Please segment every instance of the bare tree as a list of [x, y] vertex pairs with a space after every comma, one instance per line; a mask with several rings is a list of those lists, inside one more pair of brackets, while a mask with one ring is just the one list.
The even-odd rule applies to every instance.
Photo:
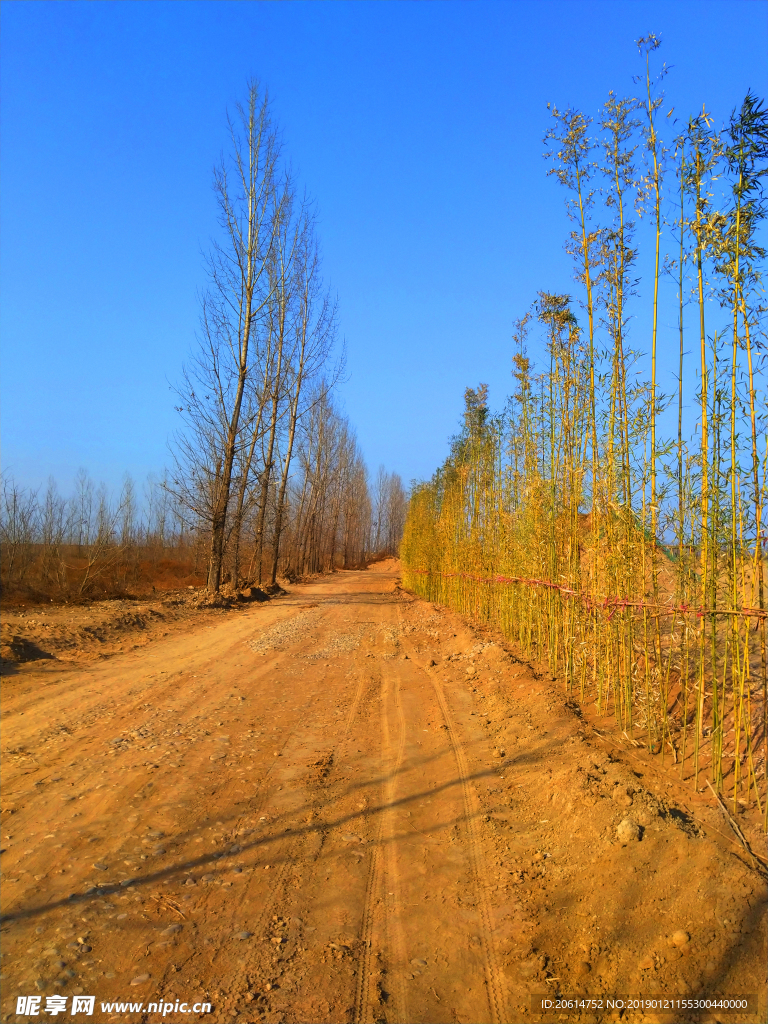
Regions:
[[193, 514], [209, 523], [211, 540], [207, 583], [210, 594], [220, 589], [234, 465], [245, 434], [251, 425], [242, 414], [261, 324], [272, 293], [269, 276], [284, 195], [275, 178], [279, 147], [267, 97], [256, 82], [249, 83], [247, 103], [236, 107], [236, 117], [228, 119], [232, 153], [213, 173], [223, 239], [215, 242], [208, 258], [210, 287], [203, 299], [200, 346], [192, 365], [185, 370], [179, 390], [186, 430], [177, 435], [173, 450], [175, 465], [172, 486], [175, 494]]

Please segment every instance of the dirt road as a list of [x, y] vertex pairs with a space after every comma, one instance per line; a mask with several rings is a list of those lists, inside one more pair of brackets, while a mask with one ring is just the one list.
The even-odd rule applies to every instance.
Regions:
[[[493, 1022], [536, 1020], [760, 1020], [765, 1018], [765, 880], [721, 821], [686, 803], [687, 793], [658, 761], [602, 742], [567, 705], [557, 684], [537, 677], [491, 638], [454, 616], [402, 593], [392, 564], [292, 588], [289, 595], [160, 639], [141, 650], [82, 665], [49, 661], [24, 665], [3, 681], [3, 1020], [30, 1020], [15, 1013], [19, 995], [42, 997], [63, 995], [69, 1008], [54, 1019], [122, 1021]], [[739, 1017], [716, 1010], [655, 1017], [652, 1011], [534, 1013], [531, 998], [557, 995], [760, 996], [761, 1007]], [[72, 995], [96, 996], [95, 1016], [71, 1015]], [[181, 1013], [184, 1004], [212, 1003], [210, 1013]], [[165, 1014], [147, 1011], [149, 1002], [172, 1004]]]

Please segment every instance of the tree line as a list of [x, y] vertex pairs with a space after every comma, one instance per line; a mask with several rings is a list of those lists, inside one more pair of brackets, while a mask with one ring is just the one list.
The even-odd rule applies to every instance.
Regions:
[[[198, 348], [177, 390], [184, 425], [174, 438], [171, 486], [175, 499], [187, 510], [192, 523], [210, 536], [207, 588], [216, 594], [225, 578], [236, 585], [247, 580], [274, 586], [279, 572], [291, 575], [362, 563], [369, 553], [371, 504], [364, 464], [351, 426], [334, 407], [333, 392], [344, 373], [344, 354], [337, 345], [338, 307], [322, 279], [314, 206], [300, 190], [282, 155], [278, 130], [271, 115], [268, 97], [255, 82], [249, 85], [247, 99], [228, 121], [230, 150], [214, 173], [214, 190], [218, 204], [220, 232], [207, 259], [209, 286], [203, 298]], [[401, 525], [386, 535], [385, 550], [395, 551], [404, 515], [402, 510], [388, 519]], [[377, 521], [374, 549], [385, 539]], [[397, 494], [404, 508], [402, 484]]]
[[[236, 588], [252, 584], [274, 587], [279, 575], [292, 578], [340, 567], [358, 567], [374, 556], [397, 553], [405, 518], [406, 496], [400, 477], [380, 468], [372, 487], [354, 429], [339, 409], [336, 392], [345, 375], [345, 353], [338, 339], [338, 305], [322, 277], [315, 205], [300, 190], [284, 154], [268, 96], [257, 82], [250, 82], [245, 100], [228, 119], [228, 150], [214, 170], [213, 188], [218, 210], [218, 229], [206, 258], [207, 286], [203, 295], [197, 343], [174, 391], [181, 425], [170, 442], [171, 466], [152, 496], [138, 532], [130, 525], [139, 521], [132, 483], [114, 498], [79, 475], [72, 498], [60, 499], [54, 485], [43, 495], [5, 478], [0, 519], [3, 586], [34, 580], [44, 591], [57, 580], [60, 592], [97, 593], [124, 552], [155, 539], [173, 549], [194, 550], [195, 572], [204, 561], [207, 591], [215, 596], [224, 584]], [[170, 533], [157, 529], [157, 493], [174, 524]], [[64, 568], [74, 544], [78, 561]]]

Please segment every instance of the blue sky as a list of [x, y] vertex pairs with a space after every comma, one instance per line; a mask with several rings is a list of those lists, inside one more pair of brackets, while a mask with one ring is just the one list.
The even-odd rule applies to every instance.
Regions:
[[[610, 90], [629, 93], [640, 66], [634, 40], [650, 31], [662, 35], [668, 98], [682, 118], [699, 111], [703, 101], [721, 121], [751, 87], [765, 97], [768, 33], [765, 4], [748, 0], [464, 2], [67, 2], [2, 3], [2, 191], [1, 310], [3, 466], [24, 484], [37, 484], [53, 474], [65, 492], [79, 466], [114, 487], [127, 470], [139, 480], [167, 464], [167, 439], [176, 424], [170, 387], [194, 344], [204, 272], [202, 255], [216, 226], [210, 171], [226, 143], [225, 113], [244, 93], [246, 79], [255, 75], [268, 87], [292, 167], [318, 203], [325, 275], [338, 296], [350, 376], [339, 395], [373, 471], [380, 462], [409, 480], [432, 474], [461, 415], [463, 388], [487, 380], [493, 406], [501, 406], [510, 388], [511, 326], [540, 290], [574, 291], [563, 243], [569, 228], [560, 191], [541, 157], [548, 101], [596, 113]], [[641, 283], [632, 341], [645, 348], [647, 295]], [[672, 352], [677, 330], [672, 312], [662, 318], [662, 343]]]

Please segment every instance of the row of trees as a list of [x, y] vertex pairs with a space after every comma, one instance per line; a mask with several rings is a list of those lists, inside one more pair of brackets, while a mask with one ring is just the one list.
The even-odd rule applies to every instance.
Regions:
[[[220, 233], [208, 257], [209, 288], [203, 298], [199, 346], [177, 390], [184, 425], [174, 438], [171, 489], [193, 529], [210, 535], [207, 589], [216, 594], [224, 580], [275, 584], [278, 572], [299, 573], [361, 562], [371, 550], [371, 504], [363, 461], [350, 425], [334, 409], [332, 394], [344, 371], [344, 354], [337, 347], [337, 306], [322, 281], [314, 211], [282, 159], [278, 131], [270, 112], [269, 100], [256, 83], [250, 83], [246, 102], [229, 122], [230, 154], [214, 172], [214, 189], [218, 204]], [[404, 518], [404, 494], [399, 485], [400, 516], [382, 505], [377, 484], [373, 548], [395, 551]], [[293, 472], [297, 463], [301, 469], [298, 483]]]
[[[765, 525], [768, 371], [762, 281], [763, 180], [768, 171], [768, 112], [751, 93], [719, 132], [706, 111], [679, 127], [676, 137], [663, 138], [672, 125], [651, 63], [659, 41], [652, 36], [639, 42], [645, 65], [639, 97], [609, 97], [595, 124], [579, 110], [555, 110], [547, 139], [553, 173], [566, 190], [573, 228], [568, 244], [581, 288], [581, 309], [571, 296], [544, 292], [515, 328], [514, 390], [503, 415], [491, 416], [484, 387], [467, 391], [464, 427], [441, 471], [412, 495], [403, 547], [408, 582], [416, 591], [497, 623], [531, 655], [547, 660], [552, 673], [562, 673], [572, 694], [614, 714], [628, 736], [640, 727], [650, 748], [669, 752], [698, 779], [705, 758], [718, 788], [730, 774], [733, 795], [765, 800], [767, 686]], [[639, 292], [639, 236], [632, 213], [649, 218], [653, 270], [647, 291], [651, 316], [647, 353], [630, 339], [631, 302]], [[679, 316], [674, 339], [661, 334], [659, 313], [665, 279]], [[662, 391], [659, 354], [661, 345], [678, 353], [668, 392]], [[544, 357], [537, 368], [527, 354], [526, 340], [537, 325]], [[683, 407], [693, 399], [699, 412], [692, 432], [686, 429]], [[692, 333], [696, 358], [687, 354]]]
[[[190, 523], [189, 509], [177, 499], [169, 477], [150, 477], [140, 489], [127, 474], [118, 493], [111, 493], [80, 470], [70, 496], [63, 496], [52, 479], [44, 489], [23, 488], [7, 475], [0, 485], [0, 580], [3, 592], [20, 591], [32, 596], [57, 598], [117, 595], [158, 585], [177, 586], [197, 581], [202, 571], [206, 574], [212, 538], [204, 523]], [[408, 502], [399, 477], [380, 468], [373, 486], [353, 431], [326, 394], [311, 405], [310, 413], [298, 432], [294, 470], [286, 488], [280, 549], [272, 545], [279, 495], [274, 485], [268, 494], [265, 527], [269, 574], [293, 578], [340, 568], [360, 567], [379, 555], [397, 554]], [[238, 556], [242, 580], [252, 577], [260, 549], [261, 509], [256, 505], [242, 519]], [[231, 544], [225, 544], [223, 577], [233, 581], [235, 552]]]
[[198, 344], [176, 390], [182, 425], [171, 442], [172, 465], [161, 486], [150, 488], [141, 511], [130, 479], [115, 498], [80, 474], [72, 498], [64, 500], [52, 484], [44, 496], [5, 479], [1, 514], [3, 586], [31, 584], [43, 591], [94, 593], [110, 578], [114, 592], [126, 583], [126, 554], [135, 560], [158, 546], [186, 559], [193, 550], [196, 574], [204, 544], [207, 590], [215, 595], [224, 583], [237, 587], [251, 583], [275, 585], [279, 573], [289, 577], [364, 564], [370, 557], [397, 551], [405, 518], [406, 496], [399, 476], [380, 469], [372, 491], [354, 430], [334, 404], [335, 387], [344, 376], [344, 354], [337, 341], [337, 305], [322, 280], [314, 206], [300, 192], [284, 159], [267, 95], [252, 81], [245, 101], [228, 121], [230, 151], [213, 173], [220, 227], [207, 258], [208, 288], [203, 296]]
[[97, 486], [84, 469], [77, 472], [71, 496], [63, 496], [52, 479], [44, 489], [23, 488], [6, 475], [0, 488], [0, 576], [4, 591], [15, 588], [47, 596], [87, 595], [97, 592], [119, 592], [137, 583], [141, 562], [154, 566], [164, 560], [187, 561], [199, 556], [199, 541], [187, 526], [183, 509], [174, 501], [165, 480], [149, 477], [140, 493], [130, 475], [126, 475], [119, 493], [113, 496], [103, 484]]

